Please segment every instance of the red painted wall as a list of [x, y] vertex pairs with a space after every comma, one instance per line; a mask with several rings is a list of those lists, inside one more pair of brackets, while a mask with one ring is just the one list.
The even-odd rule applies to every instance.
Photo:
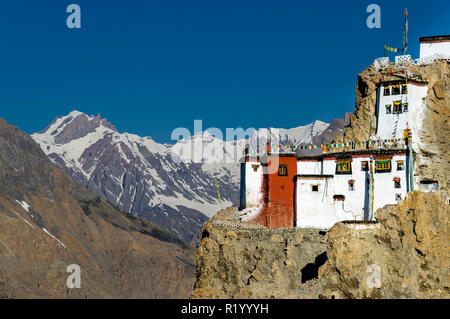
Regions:
[[[294, 226], [294, 176], [297, 175], [297, 160], [296, 156], [274, 156], [269, 159], [269, 165], [274, 165], [276, 168], [272, 174], [265, 174], [263, 177], [263, 199], [264, 205], [262, 210], [256, 221], [263, 226], [275, 228], [292, 227]], [[278, 176], [278, 164], [286, 164], [288, 176]]]

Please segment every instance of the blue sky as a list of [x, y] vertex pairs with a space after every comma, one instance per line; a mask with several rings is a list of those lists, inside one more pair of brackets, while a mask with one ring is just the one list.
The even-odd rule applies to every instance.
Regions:
[[[193, 119], [203, 119], [203, 127], [282, 127], [289, 128], [306, 124], [314, 120], [328, 121], [354, 109], [356, 75], [383, 53], [383, 44], [401, 47], [404, 8], [409, 10], [409, 53], [416, 59], [419, 53], [418, 37], [450, 33], [450, 4], [449, 0], [431, 1], [305, 1], [189, 0], [123, 0], [17, 1], [0, 4], [0, 31], [2, 42], [0, 53], [0, 116], [29, 133], [40, 130], [56, 117], [76, 109], [90, 114], [106, 116], [119, 130], [152, 137], [159, 142], [170, 142], [171, 131], [178, 126], [193, 130]], [[82, 28], [78, 30], [66, 28], [66, 8], [71, 2], [81, 6]], [[368, 29], [366, 8], [371, 2], [381, 6], [381, 29]]]

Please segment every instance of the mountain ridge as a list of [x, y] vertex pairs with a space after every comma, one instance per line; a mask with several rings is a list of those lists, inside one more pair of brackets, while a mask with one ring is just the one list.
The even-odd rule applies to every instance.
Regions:
[[[152, 223], [135, 217], [115, 207], [72, 180], [44, 154], [39, 146], [30, 136], [0, 118], [0, 297], [5, 298], [174, 298], [187, 297], [192, 289], [194, 274], [193, 250], [184, 242], [170, 232]], [[73, 263], [79, 265], [81, 270], [81, 289], [68, 289], [66, 285], [66, 268]]]

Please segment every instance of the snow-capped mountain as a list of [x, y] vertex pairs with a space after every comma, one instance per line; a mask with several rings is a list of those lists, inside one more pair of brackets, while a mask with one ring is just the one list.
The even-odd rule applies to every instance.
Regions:
[[[99, 115], [95, 117], [73, 110], [70, 114], [57, 118], [42, 131], [31, 135], [52, 161], [66, 170], [73, 178], [110, 202], [131, 213], [151, 221], [170, 230], [186, 241], [196, 241], [199, 237], [199, 231], [204, 221], [221, 208], [238, 204], [239, 192], [239, 162], [246, 144], [257, 144], [263, 141], [262, 136], [269, 136], [272, 141], [279, 137], [279, 144], [301, 144], [310, 143], [329, 130], [330, 125], [324, 122], [316, 121], [308, 125], [290, 129], [261, 129], [253, 132], [250, 138], [227, 141], [215, 137], [207, 131], [199, 133], [179, 141], [173, 145], [158, 143], [149, 137], [142, 137], [128, 133], [119, 133], [113, 125]], [[218, 183], [222, 202], [218, 202], [217, 183]]]

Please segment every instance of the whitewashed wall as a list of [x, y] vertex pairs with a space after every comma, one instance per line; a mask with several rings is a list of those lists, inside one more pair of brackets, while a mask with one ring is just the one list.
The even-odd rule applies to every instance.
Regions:
[[435, 43], [421, 43], [420, 46], [420, 58], [421, 58], [432, 55], [438, 53], [446, 54], [450, 54], [450, 42], [439, 42]]
[[[406, 195], [408, 187], [407, 188], [408, 180], [408, 174], [406, 156], [394, 156], [391, 161], [391, 168], [392, 168], [390, 173], [374, 173], [374, 212], [378, 209], [383, 207], [388, 204], [396, 204], [397, 202], [395, 199], [395, 194], [400, 194], [402, 199], [404, 199]], [[405, 164], [405, 169], [401, 171], [397, 171], [397, 160], [403, 160]], [[395, 188], [393, 178], [395, 177], [400, 177], [400, 182], [401, 188]]]
[[[352, 174], [335, 175], [336, 160], [326, 159], [322, 161], [298, 161], [298, 174], [303, 175], [315, 174], [334, 175], [331, 179], [299, 178], [296, 182], [296, 205], [297, 227], [311, 227], [328, 229], [338, 221], [349, 220], [367, 220], [369, 213], [369, 197], [371, 193], [368, 180], [370, 172], [361, 170], [361, 161], [370, 161], [370, 156], [365, 157], [353, 157], [352, 162]], [[403, 200], [407, 191], [407, 183], [406, 156], [393, 156], [391, 163], [391, 173], [374, 173], [374, 210], [389, 204], [396, 204], [395, 194], [400, 194]], [[397, 171], [397, 160], [405, 160], [405, 170]], [[396, 190], [393, 177], [400, 177], [401, 188]], [[346, 196], [344, 201], [338, 201], [333, 198], [334, 194]], [[312, 185], [319, 185], [319, 192], [312, 192]], [[349, 182], [352, 178], [354, 182], [353, 191], [349, 190]]]
[[[241, 165], [241, 208], [246, 208], [255, 207], [259, 206], [262, 200], [262, 188], [263, 170], [260, 162], [253, 161], [255, 162], [249, 161], [251, 162], [246, 162]], [[258, 167], [256, 173], [251, 165], [257, 165]]]
[[[388, 139], [399, 138], [403, 138], [404, 131], [407, 127], [407, 122], [414, 136], [418, 128], [417, 118], [422, 116], [424, 107], [423, 104], [423, 100], [427, 95], [427, 86], [419, 86], [412, 83], [408, 83], [408, 94], [394, 95], [384, 96], [384, 87], [382, 87], [378, 90], [377, 117], [377, 134], [372, 138]], [[398, 114], [394, 114], [394, 101], [396, 101], [401, 99], [402, 103], [408, 103], [408, 111]], [[391, 114], [386, 114], [386, 105], [391, 103]], [[398, 117], [397, 129], [394, 135], [395, 123]]]

